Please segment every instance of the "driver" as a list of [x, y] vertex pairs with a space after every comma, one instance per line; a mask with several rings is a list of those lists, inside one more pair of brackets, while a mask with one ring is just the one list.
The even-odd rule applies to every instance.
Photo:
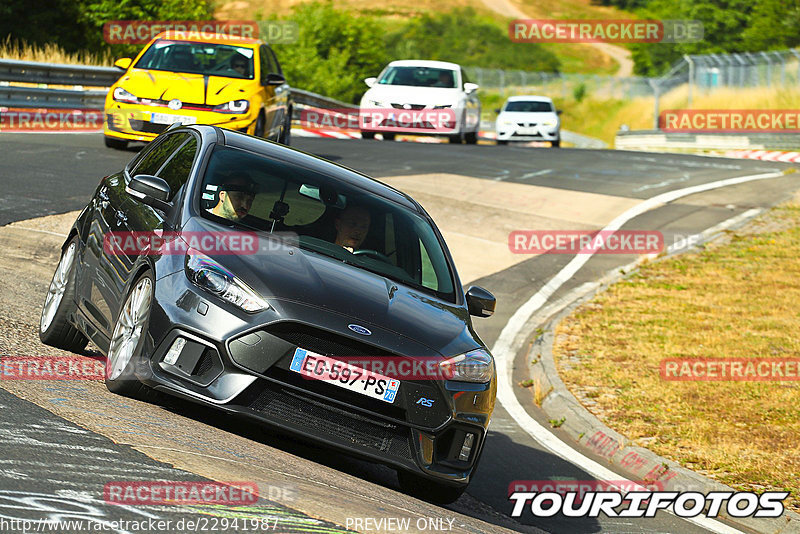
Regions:
[[336, 244], [343, 247], [351, 253], [360, 248], [366, 237], [370, 227], [371, 219], [370, 213], [366, 208], [355, 205], [350, 205], [338, 214], [334, 220], [334, 225], [337, 233], [335, 243]]
[[214, 207], [209, 210], [213, 214], [230, 220], [236, 222], [247, 216], [251, 208], [256, 192], [257, 186], [246, 172], [236, 171], [229, 175], [218, 187], [218, 202]]

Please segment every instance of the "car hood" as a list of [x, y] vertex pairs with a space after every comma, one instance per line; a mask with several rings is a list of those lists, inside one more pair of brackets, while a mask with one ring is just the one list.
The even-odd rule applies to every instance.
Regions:
[[502, 112], [498, 115], [497, 120], [508, 120], [513, 122], [534, 123], [539, 123], [545, 120], [558, 120], [558, 115], [553, 112]]
[[204, 76], [200, 74], [179, 73], [175, 72], [137, 69], [133, 69], [117, 83], [122, 87], [137, 97], [156, 100], [167, 100], [178, 99], [182, 102], [188, 103], [216, 105], [239, 99], [247, 99], [250, 95], [248, 89], [252, 87], [253, 80], [247, 80], [223, 77], [209, 76], [207, 90], [205, 85]]
[[[215, 260], [233, 273], [269, 302], [273, 309], [287, 320], [297, 320], [336, 330], [345, 335], [363, 342], [381, 345], [399, 353], [412, 356], [435, 355], [450, 357], [481, 346], [471, 329], [469, 315], [465, 307], [446, 302], [387, 278], [331, 258], [288, 245], [278, 245], [262, 234], [260, 239], [261, 251], [255, 254], [212, 256]], [[372, 336], [360, 336], [347, 329], [353, 322], [374, 332]], [[219, 229], [203, 219], [200, 224], [210, 231]], [[301, 308], [307, 316], [299, 317], [295, 316]]]
[[438, 105], [456, 105], [462, 93], [461, 89], [454, 88], [418, 87], [410, 86], [376, 85], [365, 93], [362, 99], [362, 107], [375, 107], [366, 100], [374, 100], [386, 105], [393, 103], [425, 104], [432, 107]]

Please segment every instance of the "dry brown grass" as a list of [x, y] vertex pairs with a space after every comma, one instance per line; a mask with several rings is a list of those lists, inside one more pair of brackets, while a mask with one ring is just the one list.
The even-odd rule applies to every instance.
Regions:
[[0, 58], [6, 59], [54, 63], [111, 66], [115, 58], [108, 54], [94, 54], [85, 52], [69, 53], [52, 43], [41, 46], [31, 45], [14, 40], [9, 37], [0, 42]]
[[791, 491], [790, 507], [800, 510], [800, 382], [668, 382], [661, 379], [658, 366], [664, 358], [800, 357], [800, 261], [800, 203], [775, 208], [766, 217], [759, 232], [735, 232], [728, 243], [709, 246], [705, 251], [651, 263], [578, 310], [559, 325], [554, 349], [563, 380], [578, 398], [591, 397], [596, 404], [586, 406], [609, 426], [663, 456], [741, 490], [763, 491], [768, 489]]

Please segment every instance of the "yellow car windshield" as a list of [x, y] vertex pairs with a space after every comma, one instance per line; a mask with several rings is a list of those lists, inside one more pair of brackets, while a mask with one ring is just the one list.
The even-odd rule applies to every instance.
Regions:
[[253, 65], [254, 49], [232, 45], [181, 41], [158, 40], [149, 47], [136, 64], [134, 68], [153, 70], [167, 71], [246, 79], [253, 79], [254, 70]]

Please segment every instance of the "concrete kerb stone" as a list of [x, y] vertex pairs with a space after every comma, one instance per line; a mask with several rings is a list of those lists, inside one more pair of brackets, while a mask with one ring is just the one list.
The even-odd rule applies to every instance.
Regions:
[[[561, 380], [553, 355], [554, 332], [559, 323], [581, 305], [587, 302], [616, 282], [630, 276], [641, 264], [650, 259], [644, 257], [627, 265], [608, 272], [600, 279], [575, 288], [560, 299], [543, 308], [530, 317], [522, 331], [528, 333], [519, 345], [523, 348], [515, 357], [528, 368], [531, 379], [541, 399], [541, 408], [550, 420], [563, 421], [559, 428], [571, 438], [573, 446], [579, 450], [601, 457], [614, 466], [615, 470], [634, 482], [659, 482], [665, 491], [698, 491], [705, 494], [711, 491], [735, 491], [730, 487], [685, 468], [642, 447], [633, 445], [628, 438], [608, 427], [582, 405]], [[779, 534], [800, 534], [800, 515], [787, 510], [782, 517], [770, 519], [758, 518], [734, 518], [721, 514], [727, 520], [739, 528], [762, 533]], [[532, 359], [530, 347], [535, 347], [537, 354]], [[721, 233], [708, 238], [705, 242], [721, 237]], [[537, 332], [532, 337], [529, 332]]]

